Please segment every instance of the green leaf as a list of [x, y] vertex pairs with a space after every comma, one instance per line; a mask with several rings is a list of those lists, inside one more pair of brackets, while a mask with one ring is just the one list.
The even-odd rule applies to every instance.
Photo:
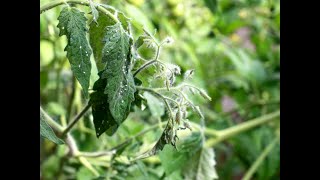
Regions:
[[51, 141], [57, 144], [64, 144], [64, 141], [57, 137], [52, 129], [47, 123], [44, 119], [44, 115], [40, 112], [40, 135], [45, 138], [46, 138]]
[[148, 106], [150, 109], [152, 116], [158, 118], [162, 116], [163, 114], [164, 116], [165, 108], [163, 102], [161, 101], [150, 93], [148, 92], [144, 92], [143, 95], [146, 99], [147, 100]]
[[88, 168], [84, 167], [80, 167], [76, 174], [77, 180], [91, 180], [95, 178], [95, 176], [93, 174]]
[[[178, 131], [178, 134], [177, 134], [180, 140], [178, 141], [177, 145], [179, 152], [183, 153], [187, 153], [189, 157], [190, 156], [193, 156], [195, 152], [196, 152], [202, 147], [203, 139], [200, 132], [193, 132], [189, 135], [184, 137], [182, 137], [182, 132]], [[189, 130], [185, 130], [187, 131], [183, 131], [184, 133]]]
[[104, 38], [106, 33], [106, 27], [111, 25], [114, 24], [114, 20], [113, 20], [108, 16], [103, 16], [99, 16], [99, 17], [97, 21], [97, 24], [93, 23], [90, 25], [89, 34], [90, 39], [89, 37], [90, 44], [92, 48], [94, 56], [95, 61], [99, 72], [105, 69], [105, 63], [102, 63], [102, 50], [105, 44], [103, 41]]
[[93, 88], [94, 92], [90, 94], [90, 101], [92, 109], [93, 120], [96, 132], [97, 137], [98, 137], [105, 132], [110, 136], [114, 134], [117, 130], [119, 126], [119, 125], [115, 120], [111, 114], [110, 109], [109, 111], [108, 95], [104, 93], [104, 88], [106, 87], [107, 81], [107, 80], [101, 78], [103, 72], [102, 70], [99, 74], [100, 78], [94, 83]]
[[59, 36], [67, 35], [68, 43], [64, 50], [67, 51], [67, 57], [69, 60], [71, 66], [71, 70], [72, 70], [75, 76], [81, 85], [85, 96], [88, 97], [88, 90], [90, 81], [91, 69], [91, 65], [90, 58], [92, 51], [86, 38], [86, 34], [88, 30], [86, 26], [86, 22], [87, 18], [85, 17], [84, 13], [75, 8], [65, 7], [61, 12], [58, 18], [59, 22], [57, 26], [60, 30]]
[[139, 36], [137, 40], [135, 41], [134, 46], [134, 47], [136, 50], [140, 48], [138, 47], [141, 47], [143, 45], [145, 37], [143, 36]]
[[[135, 6], [128, 3], [126, 3], [124, 8], [127, 15], [133, 19], [134, 19], [133, 24], [134, 25], [138, 28], [142, 27], [140, 26], [143, 25], [147, 30], [152, 31], [155, 29], [155, 28], [152, 22], [148, 16], [141, 10]], [[137, 22], [139, 23], [136, 23]]]
[[130, 19], [124, 15], [124, 13], [118, 11], [118, 17], [122, 25], [123, 29], [129, 33], [130, 35], [131, 31], [131, 29], [130, 25], [131, 27], [130, 23]]
[[[181, 169], [186, 166], [187, 162], [194, 154], [196, 152], [202, 147], [202, 137], [200, 133], [198, 132], [193, 132], [193, 133], [181, 138], [177, 143], [177, 149], [179, 150], [174, 149], [174, 147], [170, 146], [165, 146], [163, 150], [159, 154], [160, 159], [163, 167], [164, 167], [167, 176], [168, 175], [169, 175], [175, 171], [177, 171]], [[180, 138], [180, 132], [179, 134], [178, 132], [179, 136]]]
[[185, 179], [190, 179], [201, 180], [205, 179], [208, 180], [217, 179], [218, 177], [214, 166], [215, 166], [216, 163], [214, 159], [215, 157], [214, 152], [212, 148], [205, 148], [205, 147], [198, 150], [198, 152], [190, 159], [190, 163], [186, 163], [188, 164], [183, 172]]
[[165, 170], [166, 174], [166, 175], [170, 175], [173, 172], [180, 169], [180, 167], [184, 166], [188, 159], [188, 157], [186, 153], [183, 153], [179, 152], [171, 146], [165, 146], [163, 150], [159, 154], [159, 158], [160, 156], [161, 163]]
[[100, 91], [96, 91], [98, 92], [93, 92], [90, 96], [90, 102], [92, 105], [92, 110], [93, 120], [96, 132], [97, 137], [98, 137], [105, 132], [110, 136], [114, 134], [117, 130], [119, 126], [118, 124], [112, 116], [110, 111], [109, 109], [109, 105], [107, 101], [108, 98], [107, 95]]
[[120, 22], [106, 28], [106, 34], [104, 40], [105, 44], [103, 48], [102, 55], [102, 62], [107, 64], [106, 68], [102, 75], [102, 78], [106, 78], [108, 81], [104, 93], [108, 94], [108, 98], [109, 108], [113, 117], [119, 125], [125, 120], [129, 113], [131, 104], [134, 100], [135, 87], [134, 80], [133, 76], [130, 70], [130, 63], [131, 57], [130, 48], [132, 42], [129, 35], [125, 31], [122, 26]]

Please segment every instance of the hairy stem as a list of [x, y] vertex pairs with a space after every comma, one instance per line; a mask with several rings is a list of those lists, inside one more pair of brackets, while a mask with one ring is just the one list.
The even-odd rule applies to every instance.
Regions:
[[170, 118], [173, 121], [174, 118], [172, 110], [167, 100], [169, 100], [176, 104], [178, 109], [180, 110], [180, 106], [178, 102], [168, 97], [164, 96], [161, 94], [157, 92], [150, 88], [140, 87], [141, 86], [136, 86], [136, 88], [143, 91], [147, 91], [157, 96], [163, 100], [169, 112]]
[[[72, 4], [77, 4], [85, 6], [90, 6], [90, 3], [88, 1], [70, 0], [57, 0], [44, 5], [40, 7], [40, 14], [41, 14], [46, 11], [53, 8], [67, 3]], [[115, 23], [118, 23], [119, 21], [115, 15], [114, 15], [110, 12], [104, 8], [100, 6], [96, 6], [97, 10], [105, 14], [111, 18]]]
[[252, 177], [256, 171], [263, 162], [264, 160], [271, 151], [275, 146], [277, 143], [279, 139], [278, 137], [275, 137], [271, 142], [263, 151], [255, 161], [243, 177], [243, 180], [248, 180], [252, 179]]
[[157, 62], [159, 57], [160, 51], [161, 46], [159, 45], [157, 45], [156, 55], [154, 59], [150, 61], [149, 61], [143, 65], [135, 72], [134, 73], [133, 75], [134, 77], [140, 72], [149, 66]]
[[276, 119], [276, 118], [280, 116], [280, 112], [278, 109], [278, 111], [264, 115], [262, 116], [237, 125], [223, 130], [214, 131], [214, 132], [207, 129], [205, 130], [205, 134], [211, 135], [214, 136], [214, 137], [210, 139], [206, 142], [206, 146], [209, 147], [215, 146], [215, 145], [224, 140], [234, 136], [238, 134], [253, 128], [260, 125], [264, 124]]
[[63, 136], [67, 134], [71, 129], [81, 118], [89, 109], [91, 106], [91, 105], [89, 102], [84, 108], [71, 122], [63, 132]]

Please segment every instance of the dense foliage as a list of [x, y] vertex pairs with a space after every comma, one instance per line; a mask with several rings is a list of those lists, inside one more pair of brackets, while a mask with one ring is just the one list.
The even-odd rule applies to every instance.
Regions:
[[41, 178], [46, 179], [216, 179], [280, 179], [280, 146], [279, 142], [280, 130], [279, 116], [280, 60], [280, 1], [244, 0], [158, 0], [148, 1], [140, 0], [78, 1], [74, 0], [56, 1], [41, 0], [40, 17], [40, 122], [41, 146], [40, 150]]

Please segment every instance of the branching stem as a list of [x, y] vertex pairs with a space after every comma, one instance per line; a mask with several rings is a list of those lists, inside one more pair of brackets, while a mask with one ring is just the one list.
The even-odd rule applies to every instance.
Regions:
[[214, 146], [222, 141], [241, 133], [258, 126], [272, 121], [272, 120], [276, 120], [280, 115], [280, 111], [279, 110], [272, 113], [267, 114], [257, 118], [247, 121], [237, 125], [223, 130], [213, 131], [207, 128], [205, 131], [205, 134], [214, 136], [214, 137], [207, 140], [206, 145], [207, 147], [211, 147]]
[[137, 74], [146, 68], [155, 63], [158, 62], [159, 54], [160, 54], [160, 50], [161, 46], [159, 45], [157, 45], [156, 55], [154, 59], [150, 61], [149, 61], [143, 65], [135, 72], [134, 72], [133, 76], [135, 77]]

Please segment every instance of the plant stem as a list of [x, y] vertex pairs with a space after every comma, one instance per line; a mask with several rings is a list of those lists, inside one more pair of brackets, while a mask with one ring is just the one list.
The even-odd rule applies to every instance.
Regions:
[[143, 65], [136, 71], [135, 71], [133, 75], [134, 77], [140, 72], [149, 66], [158, 61], [156, 60], [153, 60], [149, 61]]
[[158, 61], [159, 56], [160, 52], [160, 50], [161, 46], [159, 45], [157, 45], [156, 55], [154, 59], [150, 61], [149, 61], [143, 65], [135, 72], [134, 73], [133, 75], [134, 77], [140, 72], [149, 66]]
[[263, 151], [255, 161], [243, 177], [243, 180], [248, 180], [252, 179], [252, 177], [256, 171], [263, 162], [264, 160], [271, 151], [275, 146], [277, 143], [279, 139], [278, 137], [275, 137], [271, 142]]
[[[57, 0], [44, 5], [41, 7], [40, 8], [40, 14], [41, 14], [46, 11], [60, 5], [67, 4], [65, 3], [73, 4], [77, 4], [85, 6], [90, 6], [90, 3], [88, 1], [70, 0]], [[101, 12], [106, 14], [108, 16], [116, 23], [120, 22], [119, 21], [115, 15], [114, 15], [110, 12], [104, 8], [100, 6], [95, 7]]]
[[[83, 157], [90, 157], [95, 158], [105, 156], [110, 156], [115, 154], [117, 150], [130, 143], [131, 143], [132, 140], [136, 139], [136, 138], [145, 134], [150, 131], [159, 127], [159, 124], [155, 124], [131, 137], [127, 139], [123, 142], [114, 147], [110, 150], [97, 152], [78, 152], [77, 155], [78, 157], [82, 156]], [[168, 121], [164, 121], [166, 122], [161, 122], [160, 127], [164, 126]]]
[[91, 105], [89, 102], [84, 108], [71, 122], [63, 132], [62, 136], [63, 134], [63, 136], [67, 134], [71, 129], [81, 118], [89, 109], [91, 106]]
[[63, 132], [63, 127], [56, 122], [43, 110], [41, 106], [40, 107], [40, 113], [42, 113], [46, 122], [50, 125], [49, 126], [53, 128], [56, 132], [61, 133]]
[[70, 119], [72, 112], [72, 107], [74, 102], [76, 89], [77, 89], [76, 86], [76, 77], [75, 79], [74, 75], [72, 75], [72, 82], [71, 93], [68, 106], [67, 109], [67, 115], [66, 119]]
[[206, 134], [211, 135], [216, 137], [210, 139], [206, 142], [206, 146], [209, 147], [215, 146], [215, 145], [224, 140], [234, 136], [247, 130], [251, 129], [255, 127], [269, 122], [280, 116], [280, 112], [278, 109], [278, 111], [264, 115], [262, 116], [237, 125], [223, 130], [214, 131], [214, 132], [207, 129], [205, 131]]
[[78, 156], [78, 159], [81, 163], [82, 164], [96, 176], [99, 176], [99, 174], [91, 164], [85, 157], [80, 156], [79, 158]]
[[157, 96], [163, 100], [169, 112], [170, 118], [173, 121], [174, 118], [172, 110], [167, 100], [169, 100], [176, 104], [179, 110], [180, 108], [180, 106], [178, 102], [168, 97], [164, 96], [161, 94], [152, 89], [138, 86], [136, 86], [136, 88], [141, 90], [143, 91], [147, 91], [152, 93]]
[[[65, 138], [66, 145], [68, 146], [70, 156], [75, 157], [77, 157], [80, 163], [82, 164], [92, 172], [95, 176], [99, 176], [99, 174], [86, 158], [78, 156], [80, 153], [74, 139], [70, 134], [66, 134], [69, 130], [67, 131], [68, 127], [66, 130], [63, 130], [63, 127], [57, 123], [43, 110], [41, 106], [40, 107], [40, 113], [42, 113], [44, 117], [44, 118], [49, 125], [60, 134], [62, 133], [62, 137], [64, 137], [64, 135], [68, 135]], [[81, 113], [78, 115], [73, 122], [76, 123], [76, 119], [80, 119], [80, 117], [87, 111], [91, 105], [88, 104]], [[70, 126], [71, 124], [68, 126], [70, 130], [72, 126]], [[80, 115], [81, 114], [82, 114], [81, 116]]]

